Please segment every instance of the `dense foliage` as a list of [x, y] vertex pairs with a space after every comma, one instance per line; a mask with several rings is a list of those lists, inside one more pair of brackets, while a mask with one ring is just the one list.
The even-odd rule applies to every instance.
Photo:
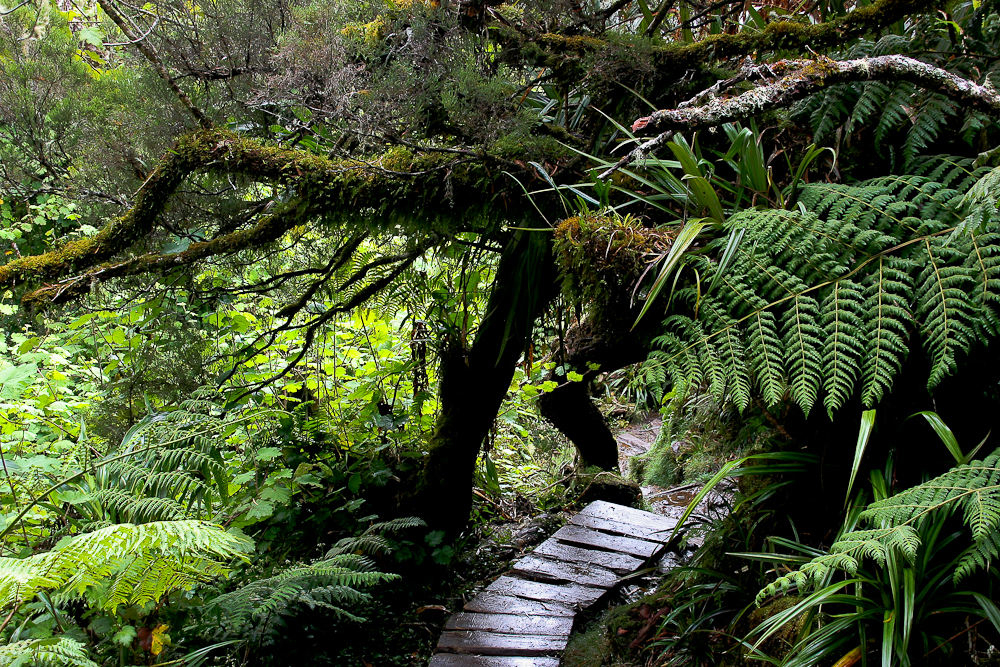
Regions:
[[[998, 554], [996, 454], [972, 463], [942, 419], [965, 439], [986, 435], [998, 395], [989, 347], [998, 335], [998, 154], [1000, 12], [994, 0], [761, 3], [408, 0], [177, 1], [29, 0], [0, 11], [0, 315], [6, 332], [0, 341], [0, 665], [176, 664], [321, 662], [419, 664], [438, 627], [427, 621], [469, 560], [461, 552], [490, 522], [569, 505], [564, 485], [618, 465], [617, 443], [594, 398], [604, 393], [618, 410], [663, 409], [665, 430], [639, 470], [659, 479], [713, 481], [737, 469], [744, 498], [692, 567], [665, 583], [663, 605], [629, 649], [649, 648], [656, 665], [761, 659], [779, 664], [854, 663], [877, 653], [885, 666], [941, 657], [966, 632], [972, 660], [999, 639], [966, 619], [1000, 627], [991, 561]], [[375, 615], [403, 648], [371, 645], [362, 621]], [[918, 411], [936, 426], [946, 449], [908, 435]], [[839, 510], [859, 479], [858, 507]], [[323, 645], [324, 626], [341, 645]]]

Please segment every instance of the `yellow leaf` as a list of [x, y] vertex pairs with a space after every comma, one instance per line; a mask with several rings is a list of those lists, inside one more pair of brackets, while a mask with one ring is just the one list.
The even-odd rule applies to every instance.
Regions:
[[170, 641], [169, 635], [165, 634], [169, 627], [167, 624], [161, 624], [152, 631], [152, 642], [150, 652], [154, 655], [158, 655], [163, 651], [164, 647], [169, 645]]

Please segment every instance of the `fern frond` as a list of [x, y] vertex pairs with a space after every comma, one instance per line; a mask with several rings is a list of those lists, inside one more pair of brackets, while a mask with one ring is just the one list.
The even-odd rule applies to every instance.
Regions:
[[917, 279], [916, 298], [916, 313], [922, 320], [921, 326], [932, 361], [932, 367], [928, 382], [928, 389], [933, 388], [947, 375], [956, 370], [956, 354], [960, 351], [968, 353], [974, 338], [974, 332], [970, 324], [973, 319], [973, 307], [968, 298], [967, 291], [973, 283], [966, 267], [960, 264], [966, 259], [955, 247], [943, 245], [927, 237], [922, 244], [925, 250], [925, 265]]
[[750, 364], [759, 388], [768, 404], [773, 405], [779, 402], [784, 391], [783, 369], [777, 351], [781, 349], [781, 343], [778, 337], [775, 315], [767, 310], [754, 314], [750, 319], [747, 327], [748, 333], [748, 345]]
[[910, 297], [910, 276], [901, 268], [899, 260], [880, 256], [874, 263], [875, 267], [867, 279], [865, 309], [867, 321], [865, 334], [868, 344], [862, 374], [862, 401], [869, 406], [880, 401], [885, 392], [891, 388], [893, 377], [900, 369], [908, 351], [907, 339], [912, 318], [909, 311]]
[[968, 191], [961, 201], [961, 205], [966, 215], [953, 234], [952, 238], [967, 233], [982, 233], [998, 214], [1000, 207], [1000, 166], [989, 171], [978, 180]]
[[291, 567], [273, 576], [253, 581], [241, 588], [215, 598], [206, 609], [207, 614], [218, 619], [225, 632], [231, 635], [268, 637], [281, 628], [281, 619], [295, 614], [298, 605], [323, 608], [346, 620], [358, 621], [364, 620], [349, 609], [371, 598], [360, 589], [369, 588], [381, 582], [396, 580], [398, 575], [375, 571], [373, 562], [368, 558], [352, 554], [338, 554], [308, 565]]
[[863, 125], [870, 118], [880, 115], [892, 88], [887, 83], [876, 81], [862, 83], [861, 92], [850, 116], [852, 128]]
[[735, 319], [728, 314], [713, 297], [705, 297], [702, 307], [708, 329], [715, 333], [716, 347], [725, 378], [728, 393], [740, 412], [744, 411], [749, 404], [752, 393], [750, 373], [747, 366], [742, 333]]
[[53, 550], [25, 558], [0, 558], [0, 608], [32, 599], [39, 591], [48, 590], [61, 597], [75, 597], [92, 587], [103, 587], [109, 590], [103, 606], [112, 611], [120, 604], [142, 604], [157, 600], [172, 590], [190, 589], [197, 583], [229, 572], [225, 563], [248, 553], [253, 546], [248, 539], [235, 536], [212, 524], [188, 520], [183, 521], [153, 522], [141, 525], [117, 524], [64, 541]]
[[97, 663], [91, 660], [84, 644], [64, 636], [20, 641], [0, 646], [0, 667], [98, 667]]
[[835, 283], [824, 300], [822, 307], [822, 325], [826, 336], [823, 351], [824, 403], [831, 418], [834, 410], [844, 404], [853, 392], [865, 346], [863, 314], [864, 299], [861, 286], [846, 278]]
[[819, 311], [819, 307], [815, 299], [810, 296], [795, 296], [791, 301], [791, 305], [785, 309], [785, 331], [782, 342], [788, 359], [789, 383], [792, 397], [807, 415], [817, 398], [822, 374], [822, 346]]
[[779, 579], [758, 594], [758, 603], [767, 596], [795, 585], [802, 588], [817, 580], [815, 574], [841, 568], [853, 575], [859, 563], [869, 557], [882, 566], [890, 553], [899, 553], [910, 563], [914, 563], [921, 544], [917, 527], [940, 513], [950, 514], [961, 509], [964, 523], [971, 531], [971, 544], [961, 556], [952, 577], [957, 582], [977, 569], [990, 567], [992, 560], [1000, 555], [1000, 449], [984, 459], [958, 466], [938, 477], [871, 504], [860, 514], [859, 519], [878, 527], [851, 531], [843, 535], [831, 546], [830, 553], [816, 558], [796, 572]]
[[915, 85], [905, 82], [896, 85], [893, 91], [886, 101], [878, 123], [874, 131], [874, 138], [876, 147], [880, 147], [890, 133], [907, 119], [907, 112], [916, 91]]
[[916, 109], [910, 113], [912, 124], [907, 133], [903, 148], [905, 168], [909, 168], [920, 151], [931, 145], [937, 137], [942, 127], [948, 123], [948, 118], [956, 115], [957, 108], [954, 102], [940, 94], [927, 92], [923, 95], [923, 99], [916, 105]]

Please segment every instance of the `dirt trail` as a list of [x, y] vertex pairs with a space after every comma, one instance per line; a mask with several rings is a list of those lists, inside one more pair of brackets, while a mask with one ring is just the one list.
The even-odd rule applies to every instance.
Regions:
[[[629, 462], [632, 457], [645, 453], [651, 448], [661, 430], [662, 420], [657, 414], [647, 419], [629, 426], [616, 435], [619, 451], [619, 464], [623, 477], [629, 477]], [[679, 520], [702, 486], [699, 482], [667, 488], [654, 485], [641, 485], [643, 496], [650, 511]], [[728, 485], [719, 485], [724, 489], [720, 494], [710, 493], [698, 506], [695, 514], [703, 514], [717, 510], [726, 505], [733, 494], [728, 490]]]

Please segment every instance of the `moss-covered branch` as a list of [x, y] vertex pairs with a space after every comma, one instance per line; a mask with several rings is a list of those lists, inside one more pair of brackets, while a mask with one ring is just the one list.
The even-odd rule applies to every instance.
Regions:
[[570, 64], [581, 60], [584, 55], [599, 53], [606, 56], [616, 56], [626, 66], [628, 62], [649, 63], [655, 68], [684, 72], [719, 60], [750, 56], [755, 53], [782, 52], [804, 53], [810, 49], [816, 51], [841, 48], [851, 40], [881, 31], [895, 23], [938, 8], [938, 3], [928, 0], [878, 0], [871, 5], [859, 8], [842, 17], [819, 23], [802, 23], [795, 21], [773, 21], [762, 31], [745, 31], [735, 34], [719, 34], [691, 44], [671, 43], [663, 45], [618, 43], [589, 37], [543, 34], [539, 35], [505, 26], [494, 28], [500, 41], [515, 49], [521, 57], [536, 66], [547, 67], [557, 72], [571, 70]]
[[109, 260], [125, 251], [153, 229], [156, 220], [166, 203], [190, 170], [172, 154], [166, 158], [151, 174], [136, 194], [133, 206], [123, 214], [112, 219], [102, 230], [92, 237], [71, 241], [57, 250], [38, 255], [20, 258], [0, 267], [0, 286], [13, 287], [21, 283], [37, 279], [46, 280], [55, 279]]
[[[506, 196], [504, 173], [489, 156], [458, 158], [448, 153], [417, 154], [399, 147], [369, 161], [330, 159], [294, 149], [269, 145], [223, 130], [201, 130], [182, 137], [137, 193], [134, 206], [90, 238], [73, 241], [56, 250], [36, 256], [24, 257], [0, 267], [0, 286], [10, 287], [32, 281], [47, 281], [51, 283], [28, 294], [28, 302], [60, 301], [88, 292], [90, 280], [161, 270], [216, 255], [263, 246], [280, 238], [286, 231], [319, 215], [352, 224], [421, 232], [473, 230], [487, 232], [496, 229], [501, 218], [518, 215], [525, 203]], [[286, 187], [295, 199], [257, 220], [253, 226], [190, 247], [182, 253], [147, 255], [121, 260], [134, 244], [154, 231], [159, 214], [182, 180], [195, 173], [231, 174]]]
[[234, 232], [210, 241], [194, 243], [182, 252], [162, 254], [146, 254], [122, 261], [114, 261], [101, 264], [54, 283], [46, 284], [25, 294], [22, 300], [26, 305], [38, 307], [69, 301], [89, 293], [95, 284], [119, 277], [166, 271], [218, 255], [231, 254], [271, 243], [296, 226], [304, 224], [316, 210], [306, 201], [300, 198], [279, 207], [272, 213], [263, 217], [251, 228]]

